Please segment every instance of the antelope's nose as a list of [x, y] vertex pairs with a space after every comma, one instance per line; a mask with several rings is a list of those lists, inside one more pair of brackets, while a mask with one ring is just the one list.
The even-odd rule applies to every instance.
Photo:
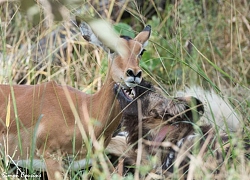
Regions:
[[140, 78], [141, 78], [142, 74], [142, 71], [140, 70], [137, 72], [133, 71], [135, 70], [130, 69], [129, 68], [126, 72], [127, 77]]

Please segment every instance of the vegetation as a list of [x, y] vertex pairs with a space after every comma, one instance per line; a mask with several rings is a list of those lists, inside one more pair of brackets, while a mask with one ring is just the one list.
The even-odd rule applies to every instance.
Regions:
[[[239, 130], [238, 135], [243, 134], [243, 138], [250, 139], [250, 95], [250, 24], [249, 1], [223, 0], [218, 1], [208, 0], [198, 1], [194, 0], [172, 1], [167, 1], [163, 4], [153, 1], [142, 3], [138, 0], [139, 8], [135, 0], [125, 2], [124, 8], [117, 11], [117, 1], [111, 1], [107, 7], [101, 7], [93, 0], [93, 2], [82, 2], [80, 10], [75, 8], [80, 4], [67, 4], [67, 1], [62, 1], [62, 4], [55, 4], [52, 9], [55, 21], [51, 21], [51, 17], [42, 4], [35, 4], [31, 1], [25, 5], [24, 1], [16, 2], [0, 1], [0, 34], [1, 38], [0, 49], [0, 84], [19, 83], [34, 84], [51, 80], [62, 82], [88, 93], [96, 92], [101, 86], [107, 71], [107, 55], [84, 41], [77, 30], [70, 31], [72, 25], [65, 22], [66, 17], [78, 15], [100, 18], [106, 19], [114, 24], [115, 29], [122, 34], [133, 36], [147, 24], [152, 25], [152, 36], [140, 63], [144, 71], [144, 77], [158, 85], [170, 96], [187, 85], [199, 85], [206, 89], [212, 89], [229, 99], [236, 111], [242, 115], [242, 129]], [[220, 173], [222, 179], [248, 179], [250, 172], [250, 163], [242, 160], [243, 154], [242, 145], [232, 153], [233, 163], [226, 164], [226, 168]], [[104, 179], [111, 173], [102, 170], [108, 167], [98, 167], [98, 160], [91, 172], [99, 179]], [[90, 174], [85, 171], [70, 174], [73, 179], [83, 179]], [[99, 160], [101, 150], [95, 154], [91, 154], [90, 158]], [[0, 165], [0, 173], [5, 172], [7, 168], [1, 160]], [[41, 47], [38, 42], [43, 38], [47, 38], [43, 44], [45, 48]], [[141, 174], [146, 173], [148, 167], [140, 167]], [[114, 174], [111, 179], [122, 179], [118, 175]], [[135, 179], [131, 174], [123, 179]], [[236, 137], [231, 142], [241, 143]], [[203, 173], [203, 178], [209, 178], [209, 173], [206, 177]], [[200, 172], [198, 167], [194, 172]], [[62, 11], [55, 10], [63, 7]], [[2, 152], [1, 157], [5, 157]]]

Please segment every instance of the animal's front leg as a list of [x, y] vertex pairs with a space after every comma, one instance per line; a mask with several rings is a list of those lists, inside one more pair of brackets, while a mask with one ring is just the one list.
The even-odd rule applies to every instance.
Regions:
[[54, 180], [63, 179], [63, 170], [61, 157], [60, 160], [56, 159], [54, 159], [50, 157], [51, 158], [46, 158], [45, 161], [46, 165], [46, 169], [48, 177], [49, 180]]

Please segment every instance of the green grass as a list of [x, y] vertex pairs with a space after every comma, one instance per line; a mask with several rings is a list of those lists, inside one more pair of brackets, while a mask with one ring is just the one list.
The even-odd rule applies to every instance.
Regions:
[[[121, 19], [120, 13], [117, 20], [113, 17], [118, 32], [123, 28], [129, 29], [125, 33], [132, 36], [147, 24], [152, 25], [152, 34], [150, 40], [140, 64], [144, 71], [144, 77], [158, 85], [170, 95], [187, 85], [199, 85], [207, 89], [212, 89], [221, 93], [230, 100], [236, 111], [242, 114], [243, 127], [244, 131], [243, 136], [250, 139], [249, 129], [250, 125], [250, 85], [250, 53], [249, 39], [250, 27], [249, 2], [232, 0], [218, 1], [209, 0], [205, 1], [183, 0], [173, 4], [168, 1], [164, 10], [157, 9], [157, 5], [150, 1], [139, 9], [133, 1], [123, 8], [131, 14], [131, 18]], [[5, 2], [0, 4], [0, 34], [1, 38], [0, 49], [0, 84], [16, 83], [24, 76], [28, 84], [34, 84], [51, 80], [59, 82], [63, 81], [67, 84], [88, 93], [96, 92], [101, 86], [107, 70], [107, 56], [101, 51], [96, 51], [96, 48], [88, 44], [78, 34], [73, 40], [71, 44], [74, 48], [73, 54], [55, 56], [55, 52], [63, 48], [58, 34], [55, 42], [51, 38], [46, 45], [47, 49], [45, 55], [38, 54], [38, 41], [47, 35], [49, 36], [52, 30], [57, 29], [61, 23], [49, 23], [42, 13], [32, 16], [28, 14], [25, 7], [13, 2]], [[233, 150], [233, 164], [225, 164], [225, 171], [219, 174], [226, 179], [247, 179], [250, 173], [249, 162], [246, 162], [247, 166], [242, 158], [242, 148]], [[102, 171], [96, 160], [96, 167], [91, 171], [100, 179], [105, 179], [110, 172]], [[96, 13], [98, 8], [94, 6], [82, 11], [85, 16], [105, 17]], [[80, 179], [89, 175], [85, 172], [71, 173], [72, 179]], [[89, 154], [94, 159], [103, 159], [101, 153]], [[114, 6], [108, 6], [106, 12], [109, 19]], [[74, 6], [68, 6], [71, 16], [75, 14]], [[146, 14], [152, 11], [151, 7], [156, 10], [156, 14], [152, 16]], [[201, 170], [197, 167], [193, 174], [201, 175]], [[33, 62], [36, 56], [41, 57], [41, 61], [37, 63]], [[6, 168], [0, 163], [0, 172]], [[132, 175], [123, 179], [135, 179]], [[116, 174], [112, 179], [119, 179]], [[56, 14], [57, 20], [61, 17]], [[40, 4], [38, 9], [42, 10]], [[207, 177], [203, 174], [204, 180]], [[236, 137], [231, 141], [236, 141]], [[48, 27], [44, 25], [48, 23]], [[146, 167], [141, 172], [145, 171]]]

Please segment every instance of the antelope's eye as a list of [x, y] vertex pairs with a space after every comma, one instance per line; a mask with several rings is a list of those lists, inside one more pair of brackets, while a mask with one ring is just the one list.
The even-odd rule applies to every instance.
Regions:
[[142, 56], [143, 54], [146, 50], [144, 49], [140, 52], [139, 56]]

